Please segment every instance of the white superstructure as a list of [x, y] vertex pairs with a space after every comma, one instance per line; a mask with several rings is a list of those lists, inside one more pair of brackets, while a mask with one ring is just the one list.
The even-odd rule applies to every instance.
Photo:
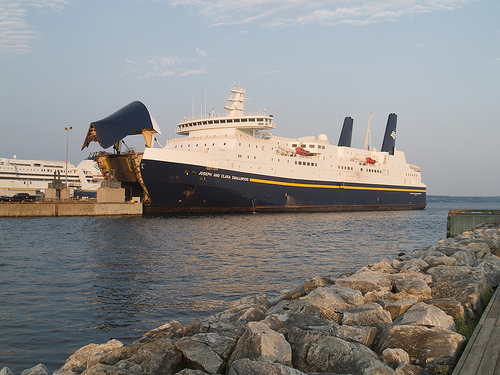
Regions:
[[62, 161], [33, 160], [19, 159], [15, 156], [11, 158], [0, 158], [0, 195], [12, 195], [19, 192], [27, 192], [34, 195], [38, 191], [42, 192], [48, 188], [49, 183], [53, 182], [55, 177], [60, 178], [61, 182], [66, 183], [66, 175], [69, 188], [74, 190], [95, 191], [99, 186], [102, 180], [102, 176], [96, 162], [91, 158], [83, 160], [77, 167], [68, 162]]

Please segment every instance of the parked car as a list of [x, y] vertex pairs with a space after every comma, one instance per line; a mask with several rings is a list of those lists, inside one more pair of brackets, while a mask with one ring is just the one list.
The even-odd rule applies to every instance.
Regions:
[[0, 202], [8, 202], [12, 200], [12, 197], [6, 196], [0, 196]]
[[27, 193], [17, 193], [12, 197], [8, 197], [4, 198], [4, 201], [21, 202], [35, 202], [36, 200], [36, 196], [32, 195], [30, 195]]

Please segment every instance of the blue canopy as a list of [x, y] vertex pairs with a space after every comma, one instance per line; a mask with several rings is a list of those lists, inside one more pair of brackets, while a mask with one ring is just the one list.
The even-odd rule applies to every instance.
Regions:
[[97, 121], [91, 123], [85, 140], [81, 150], [89, 146], [91, 141], [98, 142], [100, 146], [106, 149], [120, 141], [128, 135], [139, 134], [143, 133], [145, 130], [155, 132], [161, 134], [158, 125], [142, 102], [134, 101], [104, 119]]

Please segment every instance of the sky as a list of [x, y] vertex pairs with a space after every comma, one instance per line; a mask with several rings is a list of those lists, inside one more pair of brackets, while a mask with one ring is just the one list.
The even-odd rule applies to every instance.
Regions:
[[[264, 110], [274, 116], [277, 125], [272, 134], [290, 137], [327, 135], [332, 144], [337, 144], [344, 117], [351, 116], [354, 120], [353, 146], [363, 148], [369, 117], [372, 146], [380, 149], [388, 113], [398, 114], [396, 147], [405, 153], [408, 162], [419, 166], [429, 195], [480, 196], [500, 196], [500, 2], [495, 0], [124, 0], [0, 0], [0, 157], [16, 157], [23, 159], [65, 160], [67, 141], [70, 161], [76, 165], [91, 152], [103, 150], [96, 142], [80, 151], [90, 123], [106, 117], [135, 100], [143, 102], [163, 131], [157, 138], [161, 144], [175, 137], [176, 124], [184, 117], [209, 112], [224, 113], [223, 106], [232, 85], [242, 85], [251, 99], [245, 102], [246, 111]], [[144, 143], [141, 135], [125, 137], [125, 144], [142, 152]]]

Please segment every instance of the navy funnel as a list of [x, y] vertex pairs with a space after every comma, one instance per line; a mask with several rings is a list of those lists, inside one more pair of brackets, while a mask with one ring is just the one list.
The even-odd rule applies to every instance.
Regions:
[[353, 126], [353, 119], [350, 117], [346, 117], [344, 120], [343, 126], [339, 140], [338, 145], [339, 146], [347, 147], [351, 147], [352, 134]]
[[388, 118], [384, 137], [381, 150], [383, 152], [387, 152], [391, 155], [394, 155], [395, 148], [396, 132], [397, 114], [391, 113]]

